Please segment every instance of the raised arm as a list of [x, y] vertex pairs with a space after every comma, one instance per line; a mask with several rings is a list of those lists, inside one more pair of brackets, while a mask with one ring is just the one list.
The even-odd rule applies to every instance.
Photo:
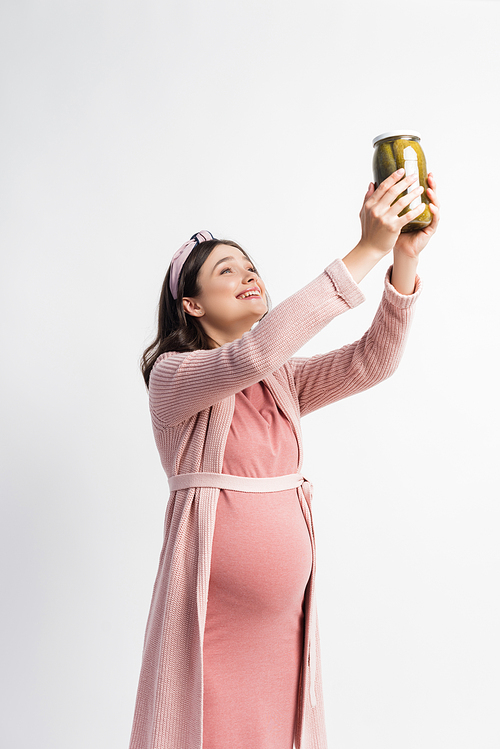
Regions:
[[386, 274], [384, 294], [371, 326], [361, 339], [340, 349], [310, 358], [294, 358], [290, 360], [302, 416], [341, 399], [370, 388], [393, 374], [398, 365], [402, 355], [413, 314], [414, 304], [420, 293], [420, 281], [417, 276], [415, 292], [410, 295], [400, 294], [390, 283], [392, 268]]
[[168, 353], [158, 358], [152, 371], [150, 381], [150, 403], [153, 414], [167, 426], [172, 426], [242, 389], [263, 379], [281, 366], [309, 340], [336, 316], [362, 302], [365, 298], [340, 259], [336, 260], [312, 282], [277, 306], [253, 329], [238, 339], [213, 350], [199, 350], [187, 353]]
[[431, 224], [425, 230], [409, 233], [400, 233], [402, 226], [413, 218], [422, 209], [421, 205], [401, 218], [398, 214], [401, 206], [409, 201], [408, 195], [394, 203], [397, 196], [415, 177], [401, 178], [405, 170], [398, 170], [377, 188], [371, 183], [365, 196], [360, 215], [363, 233], [360, 242], [343, 260], [355, 281], [359, 282], [383, 256], [393, 249], [394, 263], [386, 275], [384, 295], [371, 327], [359, 341], [332, 352], [307, 359], [295, 357], [290, 362], [298, 394], [302, 415], [369, 388], [393, 374], [401, 358], [412, 317], [415, 302], [420, 292], [420, 282], [416, 272], [419, 256], [438, 227], [440, 210], [434, 175], [428, 174], [430, 206], [433, 217]]
[[[239, 338], [213, 350], [200, 350], [188, 353], [169, 353], [159, 357], [152, 371], [150, 381], [150, 403], [153, 414], [167, 426], [173, 426], [215, 403], [268, 376], [284, 364], [308, 341], [336, 316], [360, 303], [364, 298], [357, 284], [379, 260], [394, 249], [394, 287], [388, 288], [374, 325], [360, 342], [328, 356], [346, 372], [361, 359], [368, 361], [375, 350], [388, 345], [390, 353], [401, 338], [401, 331], [406, 325], [415, 294], [411, 294], [415, 280], [416, 259], [438, 225], [439, 213], [435, 190], [430, 189], [433, 213], [433, 223], [415, 238], [400, 234], [402, 227], [416, 216], [422, 208], [413, 209], [403, 216], [398, 215], [423, 188], [418, 188], [409, 195], [405, 192], [416, 176], [402, 177], [403, 169], [388, 177], [376, 190], [371, 183], [361, 210], [362, 237], [356, 248], [342, 260], [337, 260], [312, 282], [276, 307], [251, 331]], [[299, 358], [294, 365], [297, 379], [305, 400], [309, 391], [308, 378], [313, 382], [314, 358], [309, 365]], [[351, 388], [360, 379], [358, 375], [351, 381]], [[436, 188], [432, 176], [428, 184]]]

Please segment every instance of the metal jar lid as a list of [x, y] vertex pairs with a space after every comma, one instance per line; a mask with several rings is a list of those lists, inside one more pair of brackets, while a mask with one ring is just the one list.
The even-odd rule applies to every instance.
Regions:
[[395, 130], [380, 134], [373, 139], [372, 144], [374, 146], [380, 141], [389, 138], [416, 138], [420, 139], [421, 137], [420, 133], [416, 131], [412, 130]]

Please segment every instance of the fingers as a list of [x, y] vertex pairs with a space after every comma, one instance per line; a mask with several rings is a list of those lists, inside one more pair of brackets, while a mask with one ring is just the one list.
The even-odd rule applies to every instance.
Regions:
[[405, 169], [401, 168], [393, 173], [380, 184], [375, 192], [376, 192], [378, 198], [381, 199], [392, 192], [398, 194], [408, 187], [416, 179], [417, 175], [412, 175], [405, 177]]
[[[386, 199], [392, 204], [398, 197], [402, 193], [406, 193], [409, 188], [411, 188], [414, 183], [418, 183], [418, 174], [412, 174], [399, 181], [388, 190], [384, 197]], [[423, 187], [419, 186], [411, 190], [408, 195], [412, 194], [414, 198], [423, 191]], [[398, 205], [403, 207], [402, 198], [398, 201]]]
[[434, 205], [438, 208], [440, 208], [440, 203], [437, 197], [437, 192], [436, 190], [437, 186], [435, 178], [433, 174], [429, 173], [427, 177], [428, 187], [426, 191], [429, 198]]
[[429, 186], [433, 189], [435, 190], [436, 188], [437, 187], [435, 178], [433, 173], [429, 172], [427, 177]]
[[[411, 203], [417, 196], [423, 192], [423, 188], [416, 187], [407, 195], [412, 195], [411, 199], [407, 201], [404, 200], [403, 196], [414, 183], [418, 181], [418, 175], [414, 174], [401, 178], [401, 174], [404, 174], [404, 169], [396, 171], [379, 186], [372, 196], [372, 201], [387, 209], [397, 201], [398, 208], [397, 213]], [[397, 196], [402, 196], [399, 200]]]
[[370, 182], [369, 186], [364, 199], [365, 201], [374, 193], [375, 189], [373, 182]]
[[[403, 195], [394, 203], [396, 210], [398, 214], [409, 205], [416, 199], [424, 193], [424, 188], [420, 185], [408, 193]], [[420, 208], [420, 202], [418, 207]], [[419, 209], [419, 214], [421, 211]]]
[[413, 209], [408, 212], [401, 218], [405, 220], [403, 225], [409, 223], [421, 214], [426, 208], [426, 204], [423, 202], [417, 206]]
[[[411, 221], [425, 209], [426, 204], [420, 201], [416, 207], [406, 211], [411, 204], [423, 194], [424, 190], [423, 186], [414, 183], [418, 181], [418, 175], [411, 175], [396, 182], [386, 180], [384, 187], [389, 188], [381, 195], [377, 195], [377, 190], [367, 205], [376, 216], [380, 216], [385, 215], [387, 219], [393, 226], [399, 230], [405, 225]], [[400, 214], [405, 211], [404, 215]]]
[[428, 173], [428, 184], [427, 195], [430, 201], [429, 208], [432, 214], [432, 221], [428, 228], [429, 233], [434, 233], [436, 230], [440, 220], [440, 209], [441, 205], [438, 199], [436, 190], [437, 184], [433, 173]]
[[432, 204], [434, 204], [439, 210], [440, 206], [440, 203], [437, 197], [436, 187], [437, 187], [435, 178], [433, 174], [429, 172], [428, 177], [428, 184], [429, 186], [426, 192]]
[[368, 189], [364, 197], [362, 206], [359, 214], [360, 218], [363, 213], [365, 209], [366, 204], [369, 199], [373, 194], [375, 191], [375, 186], [373, 182], [370, 182]]
[[[403, 227], [413, 221], [425, 210], [427, 203], [420, 200], [415, 208], [410, 208], [412, 202], [419, 199], [425, 189], [418, 181], [418, 175], [411, 175], [405, 176], [405, 169], [400, 169], [393, 173], [376, 188], [370, 183], [360, 214], [362, 226], [362, 239], [386, 252], [392, 249]], [[436, 184], [434, 177], [431, 173], [428, 177], [428, 186], [427, 193], [432, 214], [432, 220], [428, 228], [432, 234], [439, 220], [439, 203], [435, 192]]]
[[426, 192], [432, 204], [433, 204], [438, 208], [442, 207], [441, 206], [440, 202], [437, 197], [436, 192], [430, 188], [428, 188]]
[[380, 184], [377, 188], [376, 192], [381, 196], [383, 195], [404, 177], [405, 171], [403, 167], [393, 173]]

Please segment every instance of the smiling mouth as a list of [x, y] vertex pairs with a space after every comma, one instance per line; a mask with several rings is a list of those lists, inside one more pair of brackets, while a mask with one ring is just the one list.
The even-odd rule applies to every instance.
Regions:
[[237, 299], [243, 299], [258, 298], [262, 297], [259, 291], [255, 289], [253, 289], [238, 295]]

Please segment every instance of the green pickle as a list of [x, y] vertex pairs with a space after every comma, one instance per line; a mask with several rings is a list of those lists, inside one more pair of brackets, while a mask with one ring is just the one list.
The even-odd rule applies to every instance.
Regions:
[[[395, 171], [406, 166], [408, 173], [412, 173], [416, 161], [418, 166], [419, 184], [424, 187], [424, 191], [418, 200], [426, 205], [424, 209], [414, 220], [402, 228], [402, 232], [410, 232], [419, 230], [428, 226], [432, 220], [432, 214], [429, 208], [429, 199], [426, 192], [428, 187], [426, 162], [424, 153], [420, 144], [420, 135], [416, 132], [407, 130], [407, 131], [390, 132], [377, 136], [373, 141], [374, 150], [373, 163], [374, 182], [376, 187]], [[406, 152], [412, 157], [411, 161], [407, 160], [405, 165], [405, 150], [410, 146], [413, 152]], [[411, 210], [411, 206], [407, 206], [398, 216], [402, 216]], [[398, 199], [405, 193], [401, 193]]]

